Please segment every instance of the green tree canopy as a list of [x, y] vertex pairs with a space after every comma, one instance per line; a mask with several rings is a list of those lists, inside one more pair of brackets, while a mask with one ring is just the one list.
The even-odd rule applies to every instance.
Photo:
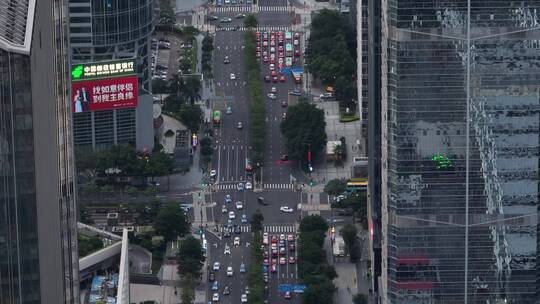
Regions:
[[315, 284], [309, 284], [308, 287], [302, 295], [303, 303], [316, 304], [329, 304], [333, 303], [333, 296], [335, 289], [335, 287], [332, 282], [328, 279], [324, 279], [319, 281]]
[[256, 16], [252, 14], [249, 14], [245, 17], [244, 22], [244, 26], [247, 28], [254, 28], [258, 26], [258, 20]]
[[178, 236], [182, 237], [188, 233], [190, 229], [190, 224], [188, 219], [178, 204], [174, 203], [169, 203], [164, 206], [158, 213], [154, 225], [155, 230], [168, 241], [176, 240]]
[[311, 215], [304, 217], [300, 223], [300, 233], [312, 233], [310, 232], [325, 233], [328, 229], [328, 225], [324, 218], [322, 216], [318, 215]]
[[347, 224], [340, 230], [340, 234], [341, 234], [346, 245], [350, 248], [354, 246], [354, 244], [357, 240], [357, 234], [358, 232], [356, 226], [353, 224]]
[[181, 240], [179, 245], [177, 257], [178, 269], [178, 273], [182, 276], [186, 276], [199, 277], [205, 260], [205, 257], [202, 248], [201, 242], [197, 239], [191, 235], [188, 235], [185, 239]]
[[137, 157], [137, 154], [134, 147], [129, 145], [115, 145], [111, 149], [102, 151], [98, 153], [96, 163], [97, 171], [103, 174], [115, 171], [108, 171], [108, 169], [118, 169], [120, 175], [140, 175], [142, 167]]
[[366, 295], [364, 294], [355, 294], [353, 298], [353, 304], [368, 304], [368, 299]]
[[184, 91], [183, 93], [187, 101], [189, 101], [192, 105], [193, 103], [201, 98], [200, 92], [202, 87], [201, 81], [199, 77], [191, 76], [185, 79]]
[[193, 132], [198, 132], [200, 125], [202, 121], [203, 113], [199, 105], [195, 104], [192, 105], [188, 104], [183, 104], [180, 108], [179, 114], [180, 118], [187, 128], [188, 128]]
[[165, 175], [171, 173], [174, 167], [174, 162], [165, 152], [159, 151], [160, 152], [155, 152], [150, 155], [144, 167], [143, 175], [152, 177]]
[[326, 144], [327, 137], [325, 131], [325, 127], [326, 123], [324, 119], [324, 112], [313, 105], [306, 103], [300, 103], [288, 108], [286, 119], [281, 124], [280, 129], [285, 139], [285, 147], [290, 158], [301, 162], [307, 164], [307, 153], [309, 144], [312, 155], [316, 155], [321, 152]]
[[332, 180], [331, 180], [325, 185], [324, 190], [327, 194], [332, 195], [338, 195], [342, 193], [346, 190], [346, 185], [348, 184], [344, 181], [339, 179], [334, 179]]
[[263, 225], [264, 217], [260, 210], [258, 208], [252, 216], [251, 221], [251, 227], [252, 231], [257, 232], [261, 232], [263, 229]]

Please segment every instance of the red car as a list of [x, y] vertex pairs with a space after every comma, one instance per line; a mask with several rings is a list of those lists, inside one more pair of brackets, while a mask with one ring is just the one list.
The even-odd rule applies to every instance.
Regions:
[[290, 241], [294, 241], [294, 237], [295, 239], [294, 235], [290, 234], [288, 235], [287, 236], [287, 241], [292, 242]]
[[284, 58], [285, 57], [283, 52], [279, 52], [278, 55], [279, 58]]
[[[273, 235], [271, 239], [271, 243], [277, 243], [278, 241], [278, 240], [277, 236]], [[274, 76], [273, 74], [272, 76]]]
[[286, 79], [282, 74], [279, 79], [280, 82], [285, 82], [286, 80]]
[[275, 64], [276, 60], [275, 62], [275, 57], [271, 57], [269, 61], [271, 64]]
[[288, 106], [288, 102], [286, 100], [282, 100], [284, 101], [281, 101], [281, 106], [283, 107], [287, 107]]
[[284, 50], [283, 46], [281, 44], [279, 47], [278, 45], [278, 50], [279, 52], [283, 52]]
[[294, 34], [294, 38], [300, 38], [300, 33], [299, 32], [295, 32]]
[[[277, 76], [277, 71], [273, 70], [272, 72], [271, 70], [271, 75], [272, 77]], [[274, 235], [272, 238], [272, 243], [278, 243], [277, 242], [277, 237], [275, 242], [274, 241]]]
[[276, 265], [278, 262], [277, 258], [273, 258], [271, 262], [272, 265]]
[[298, 49], [297, 48], [294, 52], [294, 56], [297, 57], [301, 56], [300, 55], [300, 50]]

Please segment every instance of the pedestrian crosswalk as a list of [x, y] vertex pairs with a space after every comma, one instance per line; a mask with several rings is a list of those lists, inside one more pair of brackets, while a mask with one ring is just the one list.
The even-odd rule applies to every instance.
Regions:
[[296, 233], [296, 225], [264, 225], [264, 232], [271, 233]]
[[229, 6], [215, 7], [211, 7], [211, 12], [219, 13], [224, 12], [250, 12], [251, 10], [251, 6], [249, 5], [239, 5], [237, 6]]
[[[293, 189], [293, 185], [291, 184], [270, 183], [266, 184], [263, 184], [263, 189], [270, 190], [289, 190]], [[239, 183], [235, 182], [233, 183], [221, 183], [217, 185], [217, 189], [222, 190], [230, 190], [237, 189]], [[246, 189], [249, 190], [251, 189]]]
[[[291, 31], [291, 28], [286, 26], [274, 26], [272, 27], [257, 27], [256, 30], [261, 31]], [[246, 31], [250, 29], [245, 27], [232, 26], [228, 27], [226, 26], [216, 27], [216, 31]]]
[[292, 7], [290, 6], [259, 6], [258, 8], [259, 12], [263, 11], [280, 12], [288, 12], [292, 11]]

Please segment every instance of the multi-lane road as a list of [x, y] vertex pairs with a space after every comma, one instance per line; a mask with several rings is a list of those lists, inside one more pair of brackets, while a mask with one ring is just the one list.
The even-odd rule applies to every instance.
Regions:
[[[266, 124], [265, 157], [262, 172], [262, 191], [258, 192], [248, 189], [242, 191], [237, 188], [239, 183], [245, 184], [250, 178], [245, 169], [246, 161], [251, 155], [249, 132], [250, 119], [248, 83], [246, 65], [244, 58], [244, 31], [242, 18], [234, 18], [239, 13], [249, 14], [249, 7], [243, 4], [210, 8], [211, 15], [218, 17], [217, 21], [206, 21], [215, 25], [220, 24], [222, 28], [215, 33], [214, 46], [214, 90], [213, 109], [222, 111], [221, 122], [214, 129], [214, 154], [212, 160], [211, 169], [216, 170], [211, 201], [208, 195], [205, 198], [212, 214], [212, 218], [219, 228], [209, 239], [208, 265], [212, 268], [215, 262], [220, 262], [220, 270], [212, 271], [216, 281], [208, 282], [208, 301], [212, 301], [214, 293], [219, 293], [219, 303], [240, 303], [247, 286], [247, 275], [240, 272], [240, 266], [251, 267], [262, 267], [262, 265], [249, 265], [249, 261], [251, 237], [249, 219], [256, 210], [260, 210], [264, 217], [264, 230], [269, 236], [270, 241], [274, 237], [294, 238], [293, 241], [284, 240], [285, 250], [277, 253], [275, 270], [272, 271], [272, 251], [270, 243], [266, 248], [269, 254], [268, 285], [268, 303], [300, 303], [300, 295], [292, 294], [291, 300], [284, 300], [284, 294], [277, 289], [280, 284], [298, 284], [296, 260], [296, 238], [297, 226], [300, 214], [297, 208], [301, 194], [292, 190], [291, 177], [292, 171], [290, 162], [280, 161], [285, 153], [279, 127], [287, 110], [287, 106], [282, 106], [282, 101], [289, 103], [289, 92], [297, 88], [290, 74], [284, 74], [286, 82], [264, 83], [264, 93], [265, 97], [275, 87], [277, 96], [275, 100], [265, 98]], [[258, 31], [290, 31], [293, 17], [288, 0], [259, 0]], [[268, 62], [263, 62], [261, 57], [261, 80], [271, 73]], [[281, 205], [290, 207], [295, 210], [289, 214], [280, 211]], [[228, 224], [235, 226], [229, 236], [223, 231]], [[258, 203], [258, 197], [263, 197], [268, 204], [264, 205]], [[229, 266], [234, 270], [232, 276], [227, 276], [226, 271]], [[225, 285], [230, 290], [230, 295], [223, 295]], [[219, 22], [224, 17], [232, 18], [231, 22]], [[239, 246], [234, 245], [235, 236], [240, 239]], [[211, 290], [217, 280], [219, 286], [218, 290]], [[270, 54], [270, 47], [261, 46], [264, 50]], [[236, 203], [241, 201], [242, 209], [237, 209]], [[280, 258], [285, 258], [285, 263], [280, 265]], [[234, 212], [234, 219], [230, 219], [230, 212]], [[227, 56], [229, 63], [223, 62]], [[276, 49], [276, 68], [278, 58]], [[237, 127], [240, 122], [243, 128]]]

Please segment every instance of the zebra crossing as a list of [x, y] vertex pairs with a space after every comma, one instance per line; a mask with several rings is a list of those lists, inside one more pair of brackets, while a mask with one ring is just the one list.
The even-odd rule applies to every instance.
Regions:
[[251, 11], [251, 7], [250, 5], [244, 6], [231, 6], [213, 7], [211, 8], [211, 12], [219, 13], [224, 12], [249, 12]]
[[[289, 190], [293, 189], [293, 185], [291, 184], [290, 184], [268, 183], [270, 184], [263, 184], [263, 189], [270, 190]], [[237, 183], [221, 183], [217, 185], [217, 189], [222, 190], [230, 190], [237, 189], [238, 186]]]
[[[296, 225], [264, 225], [264, 232], [269, 233], [280, 233], [278, 234], [284, 233], [282, 234], [289, 233], [296, 233]], [[243, 225], [239, 225], [241, 233], [247, 233], [251, 232], [251, 226], [247, 224]], [[227, 227], [224, 226], [220, 226], [220, 232], [224, 232]]]
[[263, 11], [274, 12], [288, 12], [292, 11], [292, 7], [288, 6], [259, 6], [258, 8], [259, 12]]
[[[273, 26], [269, 27], [257, 27], [256, 30], [261, 31], [283, 31], [283, 32], [287, 31], [291, 31], [291, 28], [286, 26]], [[229, 27], [225, 26], [221, 26], [216, 28], [216, 31], [246, 31], [250, 29], [245, 27], [231, 26]]]

